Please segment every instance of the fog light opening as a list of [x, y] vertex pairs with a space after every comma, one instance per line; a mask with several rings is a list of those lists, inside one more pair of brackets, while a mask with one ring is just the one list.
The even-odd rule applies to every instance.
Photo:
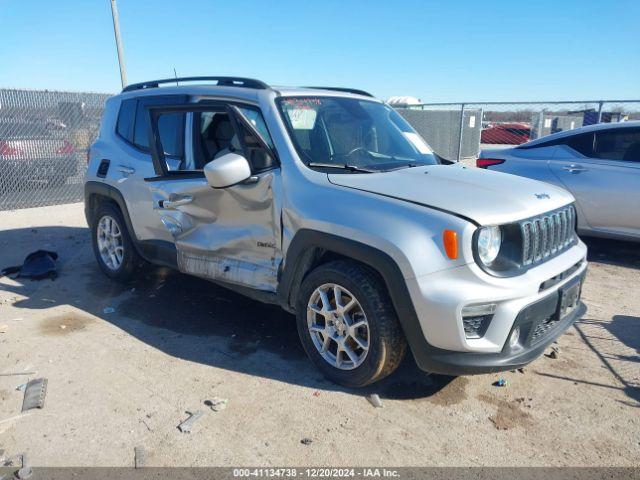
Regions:
[[520, 327], [518, 326], [513, 329], [513, 330], [509, 338], [509, 347], [512, 349], [516, 347], [519, 343], [520, 331]]
[[471, 305], [463, 307], [461, 312], [465, 336], [468, 339], [475, 339], [482, 338], [486, 332], [493, 317], [493, 315], [496, 309], [496, 304], [483, 304], [481, 305]]

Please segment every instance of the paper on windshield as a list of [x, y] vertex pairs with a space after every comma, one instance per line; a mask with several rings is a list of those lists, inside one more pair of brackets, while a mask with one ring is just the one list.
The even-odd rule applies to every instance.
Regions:
[[418, 151], [419, 153], [424, 154], [429, 154], [433, 153], [431, 149], [424, 141], [420, 136], [413, 132], [403, 132], [404, 136], [409, 140]]
[[316, 110], [308, 108], [295, 108], [291, 109], [288, 109], [287, 112], [293, 128], [297, 130], [312, 130], [315, 124], [317, 114]]

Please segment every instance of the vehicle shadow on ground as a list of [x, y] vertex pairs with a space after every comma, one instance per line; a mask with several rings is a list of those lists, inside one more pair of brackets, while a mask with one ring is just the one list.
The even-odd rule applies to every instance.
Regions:
[[601, 263], [630, 268], [640, 269], [640, 243], [615, 240], [591, 237], [581, 237], [587, 246], [588, 250], [588, 261]]
[[[606, 329], [620, 341], [628, 347], [635, 350], [640, 355], [640, 317], [636, 316], [619, 315], [615, 315], [612, 320], [613, 321], [603, 325]], [[636, 356], [630, 361], [640, 362], [640, 356]]]
[[[629, 398], [635, 401], [635, 403], [622, 402], [628, 405], [640, 408], [640, 386], [637, 381], [638, 362], [640, 364], [640, 355], [622, 355], [609, 353], [596, 345], [600, 342], [612, 340], [598, 332], [603, 328], [624, 345], [635, 350], [636, 354], [640, 352], [640, 317], [620, 315], [614, 315], [611, 322], [605, 322], [588, 319], [583, 319], [574, 325], [575, 329], [589, 348], [597, 355], [601, 362], [622, 385], [622, 389]], [[607, 388], [620, 388], [610, 386]]]
[[[593, 328], [602, 328], [623, 344], [640, 354], [640, 317], [623, 315], [613, 315], [611, 322], [600, 322], [588, 319], [583, 319], [574, 326], [590, 349], [596, 353], [606, 368], [623, 384], [623, 388], [627, 396], [636, 402], [633, 406], [640, 407], [640, 388], [628, 380], [634, 375], [629, 375], [627, 371], [633, 369], [634, 371], [638, 368], [636, 364], [640, 363], [640, 355], [613, 356], [603, 354], [594, 344], [595, 339], [590, 331]], [[588, 248], [588, 261], [636, 269], [640, 269], [640, 243], [591, 237], [582, 238]]]
[[[207, 281], [164, 268], [145, 268], [135, 280], [125, 284], [119, 284], [107, 278], [99, 269], [91, 251], [88, 229], [63, 227], [38, 228], [38, 234], [48, 239], [48, 248], [60, 253], [59, 277], [53, 284], [17, 279], [13, 285], [0, 285], [4, 289], [28, 297], [14, 303], [15, 308], [44, 309], [66, 303], [109, 322], [143, 342], [173, 357], [225, 369], [322, 390], [336, 390], [360, 394], [377, 393], [383, 398], [406, 399], [431, 397], [445, 388], [454, 378], [427, 374], [418, 369], [410, 353], [396, 372], [385, 380], [365, 389], [353, 390], [340, 387], [325, 379], [309, 362], [299, 340], [294, 316], [273, 305], [265, 305]], [[22, 248], [30, 247], [34, 251], [42, 246], [34, 244], [30, 229], [0, 231], [0, 244], [21, 242]]]

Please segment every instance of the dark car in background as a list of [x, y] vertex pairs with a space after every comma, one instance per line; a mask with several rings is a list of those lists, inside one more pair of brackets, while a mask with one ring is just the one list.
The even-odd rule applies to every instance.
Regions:
[[76, 175], [78, 171], [78, 162], [75, 148], [69, 140], [64, 123], [48, 119], [28, 120], [0, 119], [0, 194], [10, 191], [27, 189], [39, 185], [57, 186], [66, 183], [68, 178]]
[[498, 144], [519, 145], [528, 142], [531, 138], [531, 126], [526, 123], [502, 123], [498, 124], [491, 124], [482, 130], [481, 135], [481, 143], [486, 144]]

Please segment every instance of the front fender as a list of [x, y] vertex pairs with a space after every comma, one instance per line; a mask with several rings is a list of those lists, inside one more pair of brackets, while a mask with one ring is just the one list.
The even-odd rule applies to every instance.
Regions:
[[397, 263], [386, 253], [371, 246], [347, 238], [308, 229], [298, 231], [292, 240], [287, 253], [285, 266], [281, 274], [277, 292], [279, 302], [283, 308], [293, 312], [299, 286], [307, 273], [313, 266], [313, 259], [318, 251], [329, 251], [357, 261], [368, 266], [377, 272], [384, 282], [393, 304], [412, 352], [423, 352], [425, 348], [425, 339], [403, 275]]

